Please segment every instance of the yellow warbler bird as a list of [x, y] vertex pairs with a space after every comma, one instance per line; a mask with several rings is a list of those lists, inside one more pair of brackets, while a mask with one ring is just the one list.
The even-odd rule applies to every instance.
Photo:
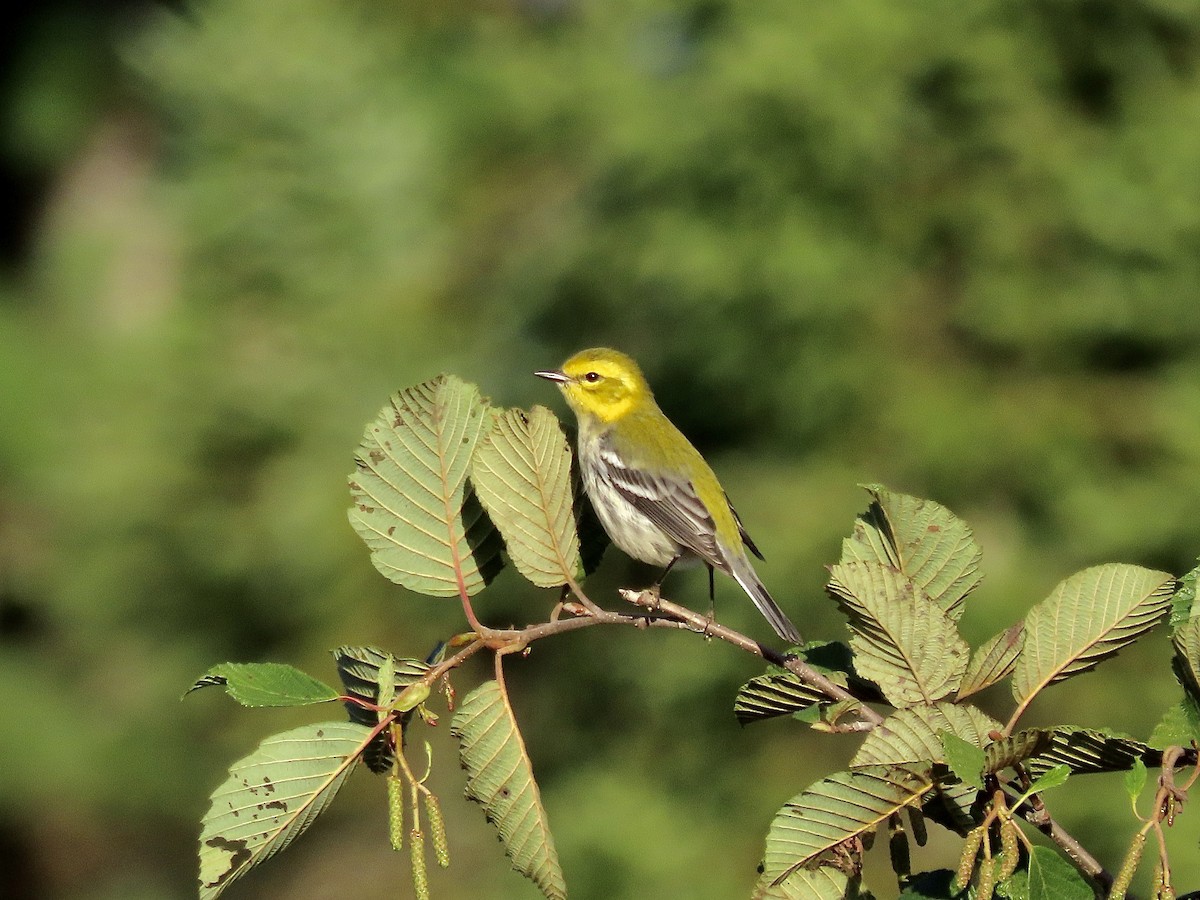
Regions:
[[613, 349], [597, 348], [578, 352], [558, 370], [540, 370], [535, 374], [558, 384], [579, 422], [578, 449], [585, 489], [602, 524], [615, 545], [633, 558], [669, 569], [679, 560], [699, 558], [711, 570], [716, 568], [735, 578], [781, 638], [795, 645], [803, 641], [796, 627], [781, 610], [756, 575], [748, 554], [763, 558], [742, 525], [717, 478], [702, 456], [661, 411], [636, 361]]

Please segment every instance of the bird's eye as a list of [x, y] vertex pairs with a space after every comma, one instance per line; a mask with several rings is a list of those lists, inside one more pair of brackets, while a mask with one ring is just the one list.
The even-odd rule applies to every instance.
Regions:
[[598, 373], [594, 371], [590, 371], [584, 375], [584, 380], [590, 383], [595, 383], [599, 381], [602, 377]]

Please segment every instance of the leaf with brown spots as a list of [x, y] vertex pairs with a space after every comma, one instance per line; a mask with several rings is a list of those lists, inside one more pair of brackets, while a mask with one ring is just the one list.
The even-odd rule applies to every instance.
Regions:
[[946, 508], [933, 501], [893, 492], [879, 485], [864, 485], [873, 497], [870, 507], [856, 519], [854, 533], [843, 541], [841, 562], [876, 562], [902, 572], [930, 599], [956, 621], [961, 615], [964, 598], [979, 585], [982, 577], [979, 571], [981, 551], [969, 527]]
[[344, 721], [308, 725], [265, 739], [255, 752], [232, 765], [227, 780], [212, 794], [210, 807], [203, 820], [199, 846], [199, 900], [212, 900], [253, 867], [282, 850], [307, 829], [337, 793], [368, 743], [373, 729]]
[[482, 804], [488, 821], [496, 826], [514, 868], [534, 882], [549, 900], [566, 900], [566, 886], [528, 755], [511, 708], [497, 681], [492, 680], [480, 685], [465, 698], [451, 722], [451, 731], [460, 741], [460, 759], [467, 774], [467, 797]]
[[480, 442], [472, 462], [470, 480], [489, 515], [504, 537], [509, 556], [522, 575], [539, 587], [556, 587], [583, 576], [572, 494], [572, 454], [558, 421], [548, 409], [536, 405], [530, 412], [511, 408], [498, 417], [489, 434]]
[[489, 431], [494, 419], [475, 386], [445, 375], [397, 393], [365, 432], [357, 457], [357, 471], [349, 478], [353, 502], [349, 515], [353, 527], [370, 548], [372, 563], [389, 579], [421, 594], [444, 597], [473, 596], [489, 583], [501, 566], [501, 542], [466, 479], [476, 444]]

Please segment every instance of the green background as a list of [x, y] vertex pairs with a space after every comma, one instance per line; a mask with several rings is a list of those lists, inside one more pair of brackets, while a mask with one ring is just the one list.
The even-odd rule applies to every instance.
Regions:
[[[821, 587], [872, 481], [944, 503], [975, 527], [987, 575], [961, 622], [973, 644], [1010, 624], [1077, 568], [1115, 560], [1186, 572], [1200, 552], [1195, 500], [1200, 493], [1200, 8], [1181, 0], [1025, 0], [1021, 2], [679, 3], [512, 0], [487, 3], [213, 0], [168, 6], [50, 4], [26, 13], [5, 55], [0, 156], [22, 212], [6, 226], [0, 300], [0, 895], [16, 898], [171, 898], [192, 896], [198, 823], [226, 767], [265, 736], [339, 711], [244, 711], [216, 692], [178, 698], [211, 663], [274, 659], [332, 681], [331, 647], [365, 642], [416, 657], [462, 624], [457, 603], [412, 595], [378, 577], [346, 519], [346, 479], [360, 435], [392, 391], [448, 370], [475, 381], [497, 404], [563, 406], [554, 389], [530, 375], [584, 346], [613, 344], [640, 359], [665, 410], [710, 458], [767, 559], [758, 572], [808, 637], [844, 639], [845, 627]], [[542, 643], [506, 668], [573, 898], [747, 897], [774, 810], [811, 781], [844, 765], [857, 742], [778, 721], [739, 729], [730, 712], [736, 687], [761, 670], [749, 656], [690, 635], [592, 629]], [[303, 840], [227, 893], [232, 898], [408, 897], [407, 859], [387, 850], [382, 783], [363, 773]], [[1027, 721], [1107, 725], [1144, 738], [1176, 692], [1162, 630], [1092, 675], [1050, 690]], [[537, 891], [510, 871], [479, 809], [461, 802], [462, 779], [445, 724], [431, 734], [455, 867], [431, 874], [434, 897], [530, 898]], [[1118, 775], [1077, 781], [1053, 795], [1052, 812], [1114, 870], [1135, 827]], [[475, 604], [493, 625], [544, 619], [555, 600], [508, 571]], [[1181, 891], [1200, 887], [1197, 818], [1186, 814], [1170, 836]], [[717, 618], [765, 640], [770, 632], [734, 584], [718, 581]], [[611, 551], [589, 592], [615, 607], [614, 588], [654, 577]], [[672, 598], [704, 609], [705, 578], [694, 571], [667, 582]], [[936, 832], [916, 865], [954, 866], [957, 843]], [[893, 894], [882, 846], [870, 858], [867, 881], [881, 897]], [[980, 701], [1002, 719], [1012, 704], [1003, 687]], [[481, 660], [455, 678], [461, 694], [487, 674]]]

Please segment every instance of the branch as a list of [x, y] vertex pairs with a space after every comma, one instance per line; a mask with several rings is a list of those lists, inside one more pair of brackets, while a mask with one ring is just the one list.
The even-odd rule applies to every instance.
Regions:
[[[1081, 872], [1101, 887], [1103, 895], [1107, 896], [1115, 879], [1092, 854], [1075, 838], [1057, 823], [1043, 804], [1036, 797], [1025, 803], [1017, 810], [1023, 818], [1052, 840], [1072, 861]], [[1016, 798], [1008, 795], [1009, 803], [1013, 802]]]
[[662, 599], [651, 591], [635, 591], [623, 589], [619, 591], [623, 598], [637, 606], [656, 612], [663, 613], [684, 624], [691, 630], [718, 638], [785, 669], [834, 700], [857, 703], [861, 727], [855, 726], [847, 730], [868, 730], [882, 723], [885, 718], [848, 691], [830, 680], [797, 656], [784, 654], [732, 629], [715, 622], [692, 610]]
[[[623, 613], [603, 609], [590, 600], [576, 583], [569, 587], [582, 606], [584, 614], [518, 628], [496, 629], [482, 625], [473, 615], [469, 617], [474, 630], [463, 649], [426, 673], [422, 680], [431, 685], [437, 679], [485, 647], [504, 654], [524, 651], [534, 641], [555, 635], [599, 625], [618, 625], [686, 630], [719, 639], [787, 670], [834, 701], [845, 701], [857, 704], [858, 721], [838, 730], [863, 732], [881, 724], [885, 719], [861, 699], [830, 680], [799, 657], [782, 653], [690, 609], [663, 599], [653, 591], [619, 590], [622, 597], [645, 612]], [[469, 601], [464, 597], [464, 609], [470, 609]]]
[[[621, 613], [603, 609], [591, 601], [576, 584], [570, 587], [582, 605], [585, 614], [519, 628], [493, 629], [480, 624], [463, 649], [428, 672], [423, 679], [431, 683], [486, 646], [498, 651], [495, 663], [499, 668], [501, 655], [526, 650], [531, 642], [554, 635], [599, 625], [618, 625], [683, 629], [719, 639], [789, 671], [833, 700], [855, 702], [860, 721], [848, 730], [868, 730], [883, 723], [884, 717], [853, 694], [830, 680], [797, 656], [784, 654], [690, 609], [663, 599], [652, 591], [619, 590], [621, 597], [644, 611], [636, 614]], [[1113, 876], [1076, 838], [1060, 826], [1041, 803], [1022, 804], [1021, 815], [1055, 843], [1073, 862], [1080, 871], [1107, 892], [1113, 884]]]

